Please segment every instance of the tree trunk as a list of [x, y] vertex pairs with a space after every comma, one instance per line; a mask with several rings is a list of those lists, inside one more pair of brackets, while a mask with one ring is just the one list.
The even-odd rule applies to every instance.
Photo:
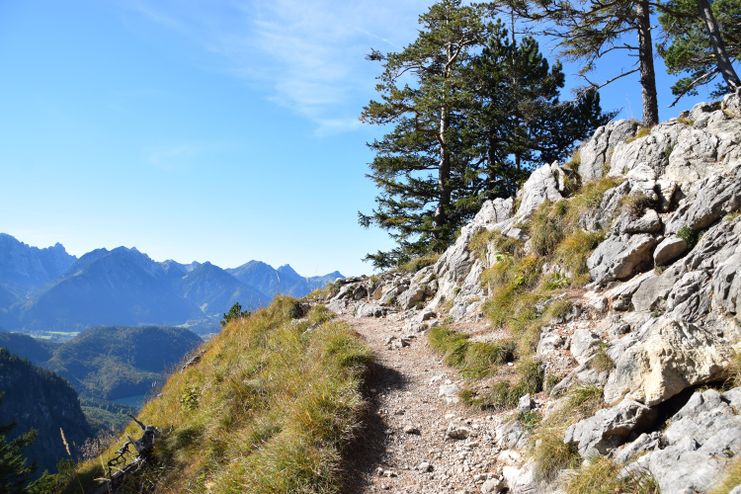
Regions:
[[655, 77], [653, 57], [653, 51], [650, 20], [650, 11], [649, 0], [639, 0], [636, 5], [636, 11], [638, 27], [639, 54], [640, 74], [640, 82], [642, 89], [643, 119], [643, 126], [650, 127], [659, 124], [659, 116]]
[[434, 219], [437, 227], [440, 228], [446, 225], [448, 220], [448, 210], [451, 194], [449, 181], [450, 177], [450, 157], [448, 152], [447, 139], [447, 133], [449, 122], [449, 115], [447, 106], [442, 106], [440, 110], [441, 114], [439, 123], [438, 138], [440, 149], [439, 155], [438, 184], [439, 200]]
[[736, 73], [728, 56], [724, 42], [710, 4], [708, 0], [698, 0], [698, 5], [701, 17], [705, 23], [713, 48], [717, 66], [719, 71], [726, 82], [729, 91], [735, 91], [737, 87], [741, 86], [741, 81]]

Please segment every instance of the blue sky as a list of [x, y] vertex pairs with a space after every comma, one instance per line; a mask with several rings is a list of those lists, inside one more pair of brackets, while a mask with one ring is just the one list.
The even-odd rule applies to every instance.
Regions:
[[[357, 116], [372, 94], [379, 67], [363, 59], [369, 48], [394, 51], [415, 38], [417, 15], [432, 2], [413, 0], [272, 0], [236, 1], [114, 0], [24, 1], [0, 0], [0, 230], [38, 247], [61, 242], [76, 256], [97, 247], [135, 246], [157, 260], [206, 261], [230, 268], [256, 258], [277, 265], [290, 263], [302, 274], [318, 274], [338, 269], [349, 275], [371, 270], [361, 259], [365, 253], [392, 245], [384, 232], [359, 228], [356, 211], [371, 209], [375, 190], [364, 176], [371, 155], [365, 146], [380, 130], [359, 125]], [[622, 109], [621, 117], [640, 117], [640, 90], [634, 77], [602, 90], [603, 108]], [[657, 58], [662, 119], [672, 116], [701, 98], [688, 99], [670, 111], [669, 79]], [[593, 78], [611, 75], [605, 66]], [[608, 63], [610, 70], [622, 62], [617, 58]]]

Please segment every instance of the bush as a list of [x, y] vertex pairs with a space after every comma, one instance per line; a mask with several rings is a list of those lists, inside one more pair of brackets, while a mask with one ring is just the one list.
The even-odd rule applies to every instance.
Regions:
[[687, 243], [689, 250], [693, 249], [699, 240], [700, 236], [700, 232], [691, 228], [687, 226], [684, 226], [677, 231], [677, 236], [682, 239]]

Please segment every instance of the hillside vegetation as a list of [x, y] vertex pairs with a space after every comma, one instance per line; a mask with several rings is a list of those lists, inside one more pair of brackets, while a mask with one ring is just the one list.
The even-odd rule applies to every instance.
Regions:
[[148, 326], [131, 328], [117, 327], [101, 327], [87, 330], [57, 348], [50, 360], [41, 364], [64, 377], [84, 396], [101, 399], [111, 400], [150, 393], [155, 385], [162, 382], [169, 371], [187, 354], [201, 343], [201, 339], [190, 331], [180, 328]]
[[16, 423], [10, 438], [29, 432], [34, 428], [37, 433], [36, 439], [23, 451], [31, 461], [36, 463], [37, 469], [33, 474], [39, 474], [45, 470], [55, 471], [59, 459], [69, 458], [61, 439], [59, 428], [63, 429], [72, 454], [76, 455], [84, 441], [93, 434], [83, 414], [77, 395], [67, 382], [53, 373], [36, 367], [26, 360], [11, 354], [3, 348], [0, 349], [0, 424]]
[[[371, 355], [344, 323], [332, 319], [331, 313], [319, 306], [309, 309], [291, 298], [279, 298], [269, 307], [227, 325], [222, 333], [204, 345], [201, 358], [183, 371], [172, 375], [159, 396], [145, 405], [139, 417], [144, 423], [158, 427], [162, 433], [155, 446], [154, 459], [149, 466], [128, 480], [120, 492], [155, 492], [168, 493], [193, 492], [236, 493], [249, 492], [272, 493], [323, 493], [340, 492], [342, 483], [342, 453], [358, 427], [360, 414], [364, 403], [359, 389]], [[138, 437], [142, 431], [134, 423], [98, 458], [81, 464], [78, 470], [79, 478], [87, 490], [95, 485], [94, 479], [105, 475], [101, 468], [127, 436]], [[70, 479], [69, 492], [78, 492], [77, 479]]]

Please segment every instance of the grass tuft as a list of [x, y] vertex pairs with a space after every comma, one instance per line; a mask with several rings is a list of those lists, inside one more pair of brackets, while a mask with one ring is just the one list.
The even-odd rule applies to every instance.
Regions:
[[709, 493], [711, 494], [728, 494], [736, 487], [741, 484], [741, 457], [738, 457], [729, 463], [723, 475], [723, 477], [719, 484]]
[[491, 342], [471, 342], [469, 336], [449, 329], [443, 326], [435, 326], [428, 332], [428, 341], [432, 349], [442, 354], [446, 364], [459, 369], [463, 376], [469, 378], [481, 378], [493, 374], [501, 364], [511, 361], [514, 357], [514, 343], [510, 340]]
[[626, 145], [627, 144], [633, 142], [641, 138], [649, 136], [652, 128], [648, 127], [640, 126], [637, 130], [635, 134], [631, 137], [625, 140]]
[[547, 432], [539, 434], [534, 448], [532, 452], [532, 457], [535, 463], [535, 476], [539, 481], [548, 482], [553, 481], [561, 470], [568, 468], [576, 468], [582, 462], [575, 445], [564, 443], [562, 431], [547, 431]]
[[622, 466], [605, 457], [597, 457], [590, 464], [583, 467], [567, 481], [566, 490], [567, 494], [660, 494], [658, 485], [654, 478], [646, 471], [634, 471], [625, 475], [621, 475]]
[[432, 253], [417, 257], [409, 260], [398, 265], [398, 270], [407, 273], [414, 273], [428, 266], [435, 264], [440, 257], [441, 254], [437, 253]]

